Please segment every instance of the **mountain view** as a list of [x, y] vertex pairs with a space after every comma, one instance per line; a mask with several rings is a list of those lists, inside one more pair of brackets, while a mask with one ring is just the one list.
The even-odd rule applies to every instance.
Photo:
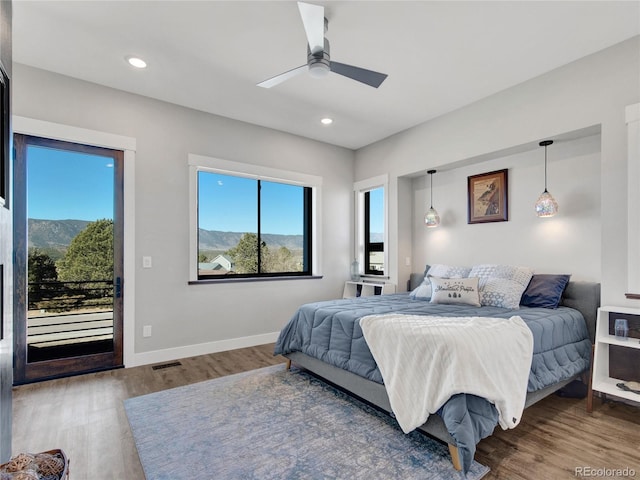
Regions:
[[[29, 247], [37, 247], [43, 250], [57, 252], [62, 255], [73, 238], [91, 222], [80, 220], [45, 220], [28, 218]], [[224, 252], [236, 246], [243, 234], [242, 232], [224, 232], [199, 229], [199, 246], [201, 251]], [[301, 250], [303, 246], [303, 235], [286, 235], [264, 234], [263, 239], [270, 248], [286, 247], [290, 250]]]
[[[199, 246], [200, 250], [225, 251], [236, 246], [244, 233], [238, 232], [224, 232], [199, 229]], [[301, 250], [303, 247], [303, 235], [290, 235], [262, 234], [262, 240], [271, 248], [276, 248], [285, 247], [291, 250]]]

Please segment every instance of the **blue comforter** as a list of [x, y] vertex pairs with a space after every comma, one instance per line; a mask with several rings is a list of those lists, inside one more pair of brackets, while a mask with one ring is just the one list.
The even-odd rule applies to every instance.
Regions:
[[[522, 307], [516, 310], [493, 307], [474, 307], [463, 305], [447, 305], [435, 304], [419, 299], [411, 299], [408, 294], [396, 294], [319, 302], [302, 305], [282, 331], [276, 343], [275, 354], [285, 354], [298, 351], [378, 383], [383, 383], [381, 375], [363, 336], [358, 320], [363, 316], [375, 314], [398, 313], [417, 315], [450, 316], [476, 316], [509, 318], [514, 315], [519, 315], [532, 331], [534, 339], [534, 351], [528, 386], [529, 393], [570, 378], [588, 369], [590, 359], [591, 345], [585, 321], [581, 313], [576, 310], [565, 307], [551, 309]], [[498, 418], [497, 412], [491, 403], [478, 397], [461, 394], [453, 397], [438, 411], [452, 437], [456, 440], [465, 473], [470, 467], [477, 443], [493, 432]]]

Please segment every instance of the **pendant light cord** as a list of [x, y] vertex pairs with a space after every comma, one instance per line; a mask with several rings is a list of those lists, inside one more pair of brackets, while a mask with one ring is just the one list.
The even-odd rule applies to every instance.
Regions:
[[431, 172], [430, 177], [430, 208], [433, 208], [432, 203], [433, 205], [432, 197], [433, 199], [433, 186], [432, 188], [433, 182], [433, 175]]
[[431, 202], [430, 208], [433, 209], [433, 174], [436, 173], [436, 170], [428, 170], [427, 173], [430, 177], [430, 204]]
[[544, 140], [539, 143], [540, 146], [544, 146], [545, 153], [544, 172], [544, 178], [545, 188], [544, 192], [547, 192], [547, 147], [555, 142], [552, 141], [554, 140]]
[[545, 145], [545, 167], [544, 171], [545, 185], [545, 190], [543, 191], [547, 192], [547, 145]]

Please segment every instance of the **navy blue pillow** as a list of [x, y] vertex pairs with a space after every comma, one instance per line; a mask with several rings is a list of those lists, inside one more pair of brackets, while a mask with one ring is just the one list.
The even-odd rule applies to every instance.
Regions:
[[536, 307], [556, 309], [560, 302], [564, 290], [570, 278], [570, 275], [540, 274], [534, 274], [529, 284], [522, 295], [520, 305], [530, 307]]

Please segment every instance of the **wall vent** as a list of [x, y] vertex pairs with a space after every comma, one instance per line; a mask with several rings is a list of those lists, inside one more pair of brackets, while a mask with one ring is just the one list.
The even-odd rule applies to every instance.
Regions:
[[153, 371], [154, 370], [158, 370], [183, 365], [178, 361], [174, 361], [176, 362], [173, 362], [162, 364], [152, 366]]

